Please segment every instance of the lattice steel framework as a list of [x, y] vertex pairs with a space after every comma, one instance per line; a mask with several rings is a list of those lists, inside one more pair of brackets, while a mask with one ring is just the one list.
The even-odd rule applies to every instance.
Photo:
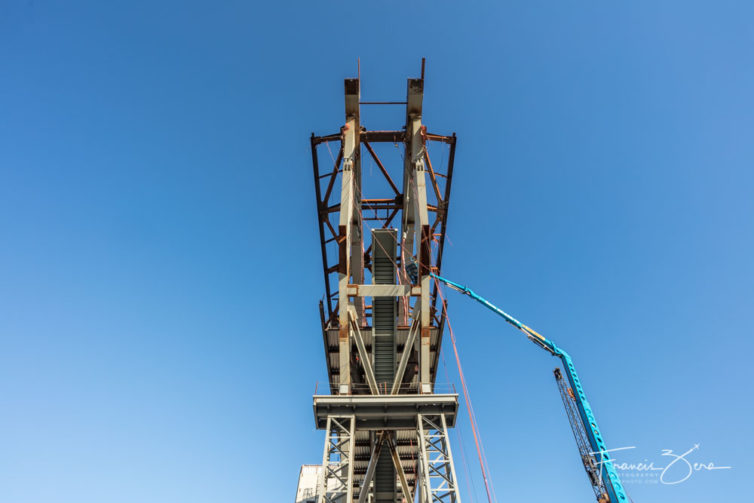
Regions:
[[[319, 502], [399, 503], [413, 501], [420, 485], [429, 501], [459, 501], [447, 437], [447, 423], [455, 424], [456, 394], [435, 395], [435, 383], [445, 312], [430, 272], [440, 272], [445, 239], [456, 142], [456, 137], [429, 133], [422, 122], [424, 67], [420, 79], [408, 79], [406, 102], [361, 102], [360, 79], [345, 79], [345, 123], [338, 134], [310, 137], [325, 288], [320, 310], [330, 395], [313, 397], [318, 427], [327, 429], [323, 475], [319, 490]], [[395, 131], [370, 131], [360, 122], [362, 104], [405, 104], [405, 128]], [[353, 428], [346, 428], [341, 420], [344, 410], [351, 411]], [[320, 160], [328, 155], [332, 167], [320, 172]], [[425, 480], [419, 480], [420, 464], [425, 463]], [[438, 156], [442, 161], [434, 165], [429, 151]], [[450, 471], [444, 472], [441, 463], [449, 463]]]
[[574, 392], [568, 385], [562, 374], [560, 369], [556, 368], [553, 372], [556, 380], [561, 398], [575, 439], [577, 444], [581, 459], [598, 502], [610, 500], [603, 489], [602, 472], [598, 463], [589, 445], [587, 434], [579, 417], [579, 412], [575, 400]]
[[421, 471], [423, 484], [421, 486], [420, 502], [436, 503], [460, 502], [459, 492], [456, 483], [457, 479], [447, 432], [447, 423], [443, 414], [436, 416], [419, 415], [419, 439], [421, 451]]
[[329, 416], [327, 422], [325, 446], [323, 458], [323, 468], [318, 486], [318, 503], [350, 503], [353, 498], [353, 464], [355, 433], [355, 416]]

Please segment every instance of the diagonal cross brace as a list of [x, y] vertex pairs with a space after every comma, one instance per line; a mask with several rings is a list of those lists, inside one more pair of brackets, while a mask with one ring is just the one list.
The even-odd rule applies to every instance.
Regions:
[[396, 372], [394, 382], [391, 391], [391, 395], [398, 394], [408, 362], [414, 346], [420, 323], [417, 317], [413, 322], [409, 331], [408, 337]]
[[351, 332], [357, 347], [361, 362], [364, 369], [368, 385], [372, 394], [376, 395], [380, 394], [378, 388], [376, 379], [366, 347], [357, 322], [356, 324], [355, 308], [353, 306], [349, 306], [348, 310], [349, 320], [351, 327]]

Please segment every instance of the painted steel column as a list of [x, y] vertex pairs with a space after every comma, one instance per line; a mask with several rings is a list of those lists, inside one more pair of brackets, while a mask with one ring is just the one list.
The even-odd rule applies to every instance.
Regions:
[[[339, 228], [339, 292], [339, 383], [338, 390], [340, 394], [351, 394], [350, 351], [350, 326], [348, 316], [349, 299], [347, 286], [352, 275], [360, 276], [362, 249], [361, 251], [360, 186], [361, 178], [360, 173], [359, 144], [360, 125], [359, 118], [359, 79], [346, 79], [345, 84], [345, 98], [346, 120], [342, 135], [343, 160]], [[358, 256], [357, 261], [353, 259], [354, 255]], [[359, 270], [354, 272], [354, 266]]]
[[450, 440], [448, 436], [447, 427], [447, 422], [444, 414], [440, 416], [443, 430], [443, 435], [445, 439], [447, 452], [447, 459], [450, 469], [450, 474], [453, 480], [453, 488], [455, 492], [456, 503], [461, 503], [460, 496], [460, 492], [458, 488], [458, 480], [454, 464]]
[[353, 503], [353, 485], [355, 442], [355, 416], [349, 416], [328, 416], [322, 470], [318, 481], [317, 498], [317, 503]]
[[430, 276], [431, 258], [431, 243], [426, 190], [426, 176], [424, 162], [424, 145], [422, 119], [423, 79], [409, 79], [407, 94], [406, 150], [404, 170], [404, 195], [403, 240], [410, 252], [402, 255], [416, 255], [419, 263], [419, 280], [421, 291], [419, 301], [421, 328], [419, 350], [419, 371], [420, 393], [433, 393], [433, 386], [431, 380], [430, 296], [431, 280]]
[[461, 503], [450, 443], [447, 432], [447, 422], [444, 415], [430, 416], [419, 414], [418, 419], [419, 442], [421, 449], [421, 486], [428, 496], [426, 501], [435, 502]]

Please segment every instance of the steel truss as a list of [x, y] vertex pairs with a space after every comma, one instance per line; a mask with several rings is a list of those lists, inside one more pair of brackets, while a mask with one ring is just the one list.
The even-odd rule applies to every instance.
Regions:
[[[352, 366], [353, 355], [349, 353], [349, 321], [346, 313], [350, 303], [355, 309], [358, 326], [368, 329], [374, 310], [354, 288], [363, 282], [365, 271], [372, 268], [373, 243], [368, 243], [365, 225], [377, 230], [400, 226], [399, 263], [404, 284], [408, 282], [405, 271], [406, 263], [415, 260], [419, 268], [418, 290], [401, 296], [409, 300], [399, 306], [399, 322], [406, 322], [415, 308], [420, 322], [416, 355], [418, 378], [423, 393], [431, 393], [444, 323], [444, 306], [439, 302], [437, 286], [429, 277], [429, 272], [440, 272], [445, 240], [456, 144], [456, 134], [446, 136], [428, 132], [421, 119], [424, 79], [408, 79], [405, 131], [370, 131], [360, 123], [360, 84], [358, 79], [346, 79], [345, 84], [346, 121], [339, 133], [322, 136], [311, 135], [311, 148], [325, 291], [320, 310], [331, 393], [371, 392], [360, 365]], [[383, 193], [373, 193], [374, 188], [367, 186], [368, 198], [362, 185], [362, 165], [368, 158], [374, 162], [383, 180]], [[395, 163], [384, 162], [379, 149], [386, 144], [397, 146], [403, 157], [400, 176]], [[432, 163], [430, 144], [448, 146], [447, 160]], [[409, 372], [401, 386], [406, 389], [413, 376]], [[325, 162], [331, 166], [320, 170], [320, 158]]]
[[448, 439], [445, 415], [429, 416], [420, 414], [418, 418], [419, 429], [420, 459], [420, 503], [448, 502], [460, 503], [460, 497], [450, 444]]
[[353, 479], [354, 467], [353, 458], [355, 450], [355, 416], [329, 416], [327, 420], [326, 437], [323, 458], [323, 467], [318, 486], [318, 503], [351, 503], [353, 499]]
[[[325, 325], [337, 317], [338, 307], [337, 275], [340, 257], [327, 246], [339, 241], [340, 236], [332, 217], [337, 215], [342, 207], [337, 199], [338, 191], [334, 189], [343, 171], [343, 150], [338, 146], [337, 154], [333, 148], [334, 161], [331, 168], [321, 172], [319, 155], [322, 150], [328, 152], [329, 143], [342, 143], [345, 131], [338, 134], [323, 136], [312, 135], [310, 139], [320, 231], [320, 238], [325, 284], [325, 294], [323, 302], [323, 321]], [[419, 132], [424, 146], [434, 143], [449, 145], [448, 158], [443, 167], [433, 165], [427, 147], [421, 154], [428, 174], [433, 200], [426, 207], [433, 216], [429, 230], [429, 238], [438, 245], [433, 253], [432, 267], [440, 269], [442, 262], [456, 146], [456, 135], [447, 135], [432, 134], [423, 129]], [[404, 145], [407, 136], [405, 131], [371, 131], [361, 126], [359, 137], [361, 144], [375, 163], [391, 188], [391, 193], [381, 197], [361, 199], [362, 220], [374, 222], [372, 226], [376, 228], [386, 228], [395, 224], [404, 205], [404, 193], [396, 185], [372, 144]], [[437, 308], [437, 290], [432, 290], [432, 305]], [[365, 256], [372, 252], [369, 247], [364, 252]]]
[[572, 431], [577, 444], [581, 459], [590, 481], [593, 490], [598, 502], [608, 501], [608, 496], [603, 490], [603, 484], [601, 468], [594, 456], [588, 442], [588, 438], [582, 422], [579, 417], [579, 413], [572, 390], [567, 384], [563, 377], [560, 369], [557, 368], [553, 371]]
[[[422, 121], [424, 70], [420, 78], [408, 78], [404, 130], [372, 132], [361, 124], [360, 79], [345, 79], [345, 123], [337, 134], [310, 137], [325, 290], [320, 309], [330, 394], [313, 397], [317, 427], [326, 429], [322, 474], [318, 482], [317, 503], [411, 503], [418, 493], [425, 495], [422, 503], [459, 501], [446, 427], [455, 423], [457, 394], [436, 395], [435, 384], [446, 308], [429, 273], [440, 273], [445, 239], [456, 142], [456, 137], [430, 134]], [[362, 163], [372, 167], [375, 174], [363, 188]], [[430, 144], [442, 147], [445, 162], [437, 162], [436, 151]], [[389, 163], [390, 146], [394, 146], [402, 160], [396, 154]]]

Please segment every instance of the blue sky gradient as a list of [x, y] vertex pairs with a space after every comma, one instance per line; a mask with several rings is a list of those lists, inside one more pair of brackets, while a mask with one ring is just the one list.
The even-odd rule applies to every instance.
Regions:
[[[385, 2], [369, 7], [360, 2], [72, 2], [7, 0], [0, 5], [0, 434], [0, 501], [11, 503], [160, 503], [293, 501], [299, 464], [320, 462], [324, 435], [314, 429], [310, 401], [316, 382], [326, 382], [317, 304], [323, 290], [308, 137], [337, 131], [343, 120], [342, 78], [354, 77], [360, 56], [363, 98], [397, 100], [405, 96], [405, 78], [417, 76], [422, 55], [427, 58], [424, 120], [434, 132], [459, 134], [444, 274], [473, 288], [558, 343], [573, 356], [609, 447], [637, 446], [621, 459], [668, 464], [662, 448], [680, 453], [700, 444], [691, 461], [731, 466], [730, 470], [695, 473], [682, 484], [625, 483], [635, 502], [745, 500], [754, 463], [751, 334], [754, 293], [754, 56], [753, 6], [745, 2]], [[592, 499], [551, 373], [555, 362], [495, 316], [448, 291], [454, 326], [499, 501], [584, 502]], [[466, 414], [454, 445], [466, 502], [484, 499]], [[363, 123], [371, 129], [401, 127], [402, 114], [364, 110]], [[451, 355], [446, 353], [447, 379], [458, 383]]]

